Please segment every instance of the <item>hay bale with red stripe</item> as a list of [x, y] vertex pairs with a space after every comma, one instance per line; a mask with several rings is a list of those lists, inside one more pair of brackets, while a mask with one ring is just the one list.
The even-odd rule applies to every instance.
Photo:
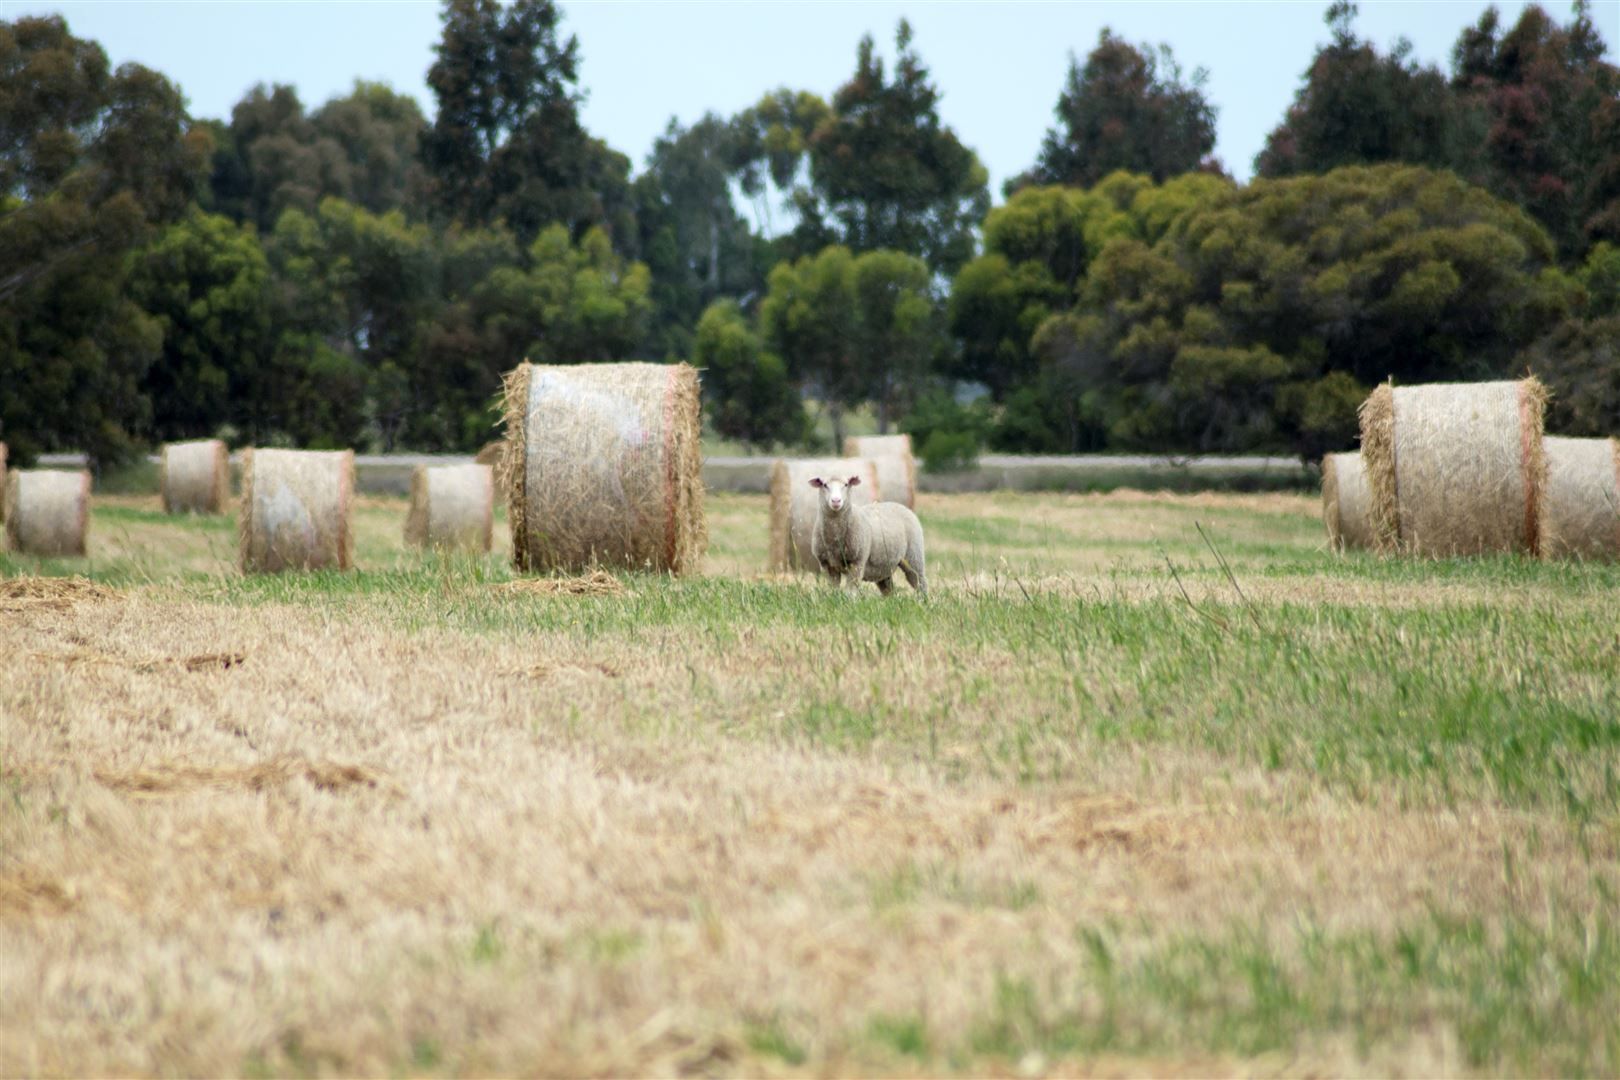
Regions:
[[1376, 545], [1386, 552], [1439, 557], [1537, 551], [1540, 539], [1539, 514], [1546, 474], [1542, 427], [1547, 391], [1537, 379], [1513, 381], [1396, 387], [1387, 384], [1374, 391], [1360, 409], [1362, 453], [1371, 497], [1371, 517]]
[[685, 574], [695, 571], [708, 544], [701, 467], [701, 403], [697, 370], [688, 364], [613, 363], [560, 366], [523, 363], [505, 378], [506, 448], [499, 475], [507, 492], [515, 567], [523, 572], [576, 571], [599, 567]]
[[820, 495], [810, 482], [815, 477], [859, 478], [860, 483], [849, 489], [851, 506], [869, 505], [883, 498], [885, 492], [874, 460], [847, 458], [821, 459], [780, 459], [772, 467], [770, 485], [770, 528], [768, 566], [774, 572], [819, 569], [811, 551], [811, 541], [818, 513]]
[[243, 452], [239, 531], [239, 562], [244, 573], [272, 573], [286, 570], [349, 569], [353, 567], [353, 533], [354, 451], [307, 451], [251, 448]]
[[1331, 549], [1338, 551], [1368, 549], [1374, 547], [1374, 537], [1370, 514], [1370, 498], [1363, 461], [1360, 452], [1326, 454], [1322, 463], [1323, 518]]
[[164, 444], [161, 460], [161, 496], [165, 513], [219, 514], [224, 511], [229, 499], [229, 461], [227, 448], [222, 440], [208, 439]]
[[1569, 438], [1548, 436], [1543, 440], [1547, 462], [1547, 479], [1540, 516], [1541, 534], [1540, 550], [1543, 557], [1600, 560], [1620, 560], [1620, 441], [1610, 438]]
[[91, 476], [88, 471], [35, 470], [11, 470], [7, 479], [5, 534], [7, 548], [14, 553], [46, 557], [81, 557], [86, 555], [90, 507]]
[[846, 458], [869, 459], [875, 462], [883, 492], [883, 501], [898, 502], [914, 510], [917, 485], [917, 465], [912, 449], [912, 440], [909, 434], [849, 436], [845, 439], [844, 454]]
[[477, 463], [468, 465], [418, 466], [413, 470], [409, 508], [404, 529], [407, 546], [486, 553], [492, 547], [494, 494], [493, 470], [491, 466]]

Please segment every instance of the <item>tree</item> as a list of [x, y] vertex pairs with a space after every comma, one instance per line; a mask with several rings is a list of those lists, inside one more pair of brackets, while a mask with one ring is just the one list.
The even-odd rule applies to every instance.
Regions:
[[148, 434], [159, 441], [210, 436], [228, 422], [240, 422], [234, 406], [251, 398], [272, 344], [268, 261], [253, 232], [220, 216], [195, 210], [132, 256], [128, 292], [131, 299], [161, 327], [161, 353], [141, 380], [141, 393], [153, 403]]
[[421, 150], [434, 202], [447, 217], [472, 225], [489, 225], [503, 219], [525, 245], [551, 223], [564, 223], [577, 238], [594, 223], [608, 227], [625, 242], [631, 238], [628, 160], [589, 136], [578, 120], [577, 71], [579, 52], [576, 38], [559, 39], [560, 10], [549, 0], [519, 0], [506, 7], [493, 0], [447, 0], [442, 15], [443, 30], [427, 80], [439, 104], [432, 127], [422, 138]]
[[1208, 157], [1215, 146], [1216, 109], [1203, 94], [1209, 73], [1200, 67], [1186, 80], [1168, 45], [1135, 47], [1104, 28], [1083, 69], [1071, 54], [1066, 83], [1054, 111], [1060, 126], [1047, 131], [1037, 163], [1027, 173], [1006, 182], [1008, 196], [1025, 186], [1057, 184], [1090, 187], [1112, 172], [1123, 170], [1147, 175], [1157, 182], [1202, 168], [1219, 170]]
[[664, 135], [654, 143], [646, 171], [635, 181], [641, 256], [649, 267], [654, 315], [651, 337], [652, 355], [680, 357], [690, 353], [692, 328], [700, 316], [719, 296], [739, 297], [760, 290], [764, 282], [756, 267], [756, 241], [733, 204], [730, 185], [734, 156], [733, 127], [710, 113], [688, 129], [671, 120]]
[[847, 248], [832, 246], [814, 256], [776, 265], [770, 276], [769, 289], [759, 312], [765, 342], [785, 361], [790, 377], [813, 388], [828, 408], [838, 445], [842, 445], [844, 412], [876, 397], [886, 420], [898, 404], [912, 399], [940, 344], [926, 265], [913, 256], [887, 251], [870, 252], [857, 258]]
[[743, 193], [755, 202], [758, 230], [770, 236], [775, 233], [771, 204], [771, 192], [788, 193], [804, 184], [805, 165], [810, 155], [810, 140], [819, 126], [829, 118], [831, 110], [822, 97], [806, 91], [795, 92], [783, 87], [765, 94], [760, 101], [731, 120], [731, 168]]
[[83, 448], [100, 464], [131, 452], [149, 405], [138, 389], [141, 376], [157, 354], [161, 329], [124, 295], [124, 256], [154, 231], [177, 219], [194, 196], [206, 154], [206, 136], [191, 129], [179, 90], [155, 72], [130, 63], [111, 71], [101, 46], [73, 36], [59, 16], [0, 22], [0, 232], [0, 387], [0, 434], [22, 461], [45, 448]]
[[1269, 136], [1254, 165], [1259, 176], [1272, 177], [1324, 172], [1342, 165], [1402, 162], [1454, 169], [1478, 181], [1480, 164], [1473, 158], [1478, 134], [1455, 99], [1442, 72], [1413, 60], [1411, 42], [1403, 38], [1387, 56], [1356, 36], [1353, 25], [1358, 6], [1351, 0], [1334, 0], [1324, 17], [1332, 30], [1332, 42], [1318, 49], [1283, 122]]
[[854, 253], [887, 248], [921, 257], [933, 272], [952, 273], [970, 258], [974, 250], [973, 228], [988, 209], [987, 173], [976, 157], [938, 117], [939, 93], [912, 45], [911, 29], [903, 19], [897, 28], [895, 74], [891, 82], [869, 36], [861, 40], [854, 76], [834, 95], [830, 114], [818, 124], [810, 139], [812, 191], [802, 191], [798, 199], [801, 241], [822, 239], [830, 229]]
[[734, 301], [723, 299], [708, 306], [697, 324], [691, 362], [703, 371], [703, 390], [708, 402], [707, 413], [717, 433], [761, 446], [797, 444], [804, 438], [807, 426], [803, 403], [781, 358], [766, 350]]
[[1577, 258], [1598, 241], [1620, 242], [1620, 68], [1604, 60], [1605, 46], [1585, 0], [1580, 1], [1568, 26], [1559, 26], [1538, 4], [1527, 5], [1513, 28], [1499, 34], [1499, 16], [1494, 6], [1460, 36], [1453, 53], [1453, 87], [1462, 101], [1484, 115], [1484, 150], [1493, 191], [1526, 207], [1551, 232], [1565, 258]]
[[1604, 437], [1620, 431], [1620, 247], [1600, 241], [1574, 276], [1580, 293], [1573, 312], [1527, 350], [1518, 363], [1539, 375], [1552, 390], [1547, 426], [1567, 435]]

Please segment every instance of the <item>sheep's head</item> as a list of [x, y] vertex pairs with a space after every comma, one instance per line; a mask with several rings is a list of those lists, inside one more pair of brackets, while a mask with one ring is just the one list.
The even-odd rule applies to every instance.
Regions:
[[861, 479], [857, 476], [851, 476], [846, 479], [834, 478], [823, 478], [818, 476], [810, 480], [811, 486], [819, 489], [822, 507], [827, 511], [835, 514], [842, 513], [849, 503], [847, 489], [859, 485]]

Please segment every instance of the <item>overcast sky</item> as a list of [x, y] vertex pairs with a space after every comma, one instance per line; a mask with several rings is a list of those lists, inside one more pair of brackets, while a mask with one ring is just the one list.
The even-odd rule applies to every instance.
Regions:
[[[730, 116], [778, 85], [830, 95], [852, 73], [858, 39], [870, 32], [885, 56], [892, 56], [894, 24], [903, 16], [912, 22], [917, 48], [942, 92], [942, 117], [986, 164], [998, 202], [1001, 182], [1032, 164], [1061, 89], [1070, 52], [1085, 57], [1105, 25], [1134, 43], [1168, 43], [1185, 70], [1208, 69], [1207, 96], [1219, 108], [1217, 154], [1238, 178], [1249, 177], [1254, 156], [1289, 104], [1314, 50], [1330, 36], [1322, 20], [1327, 0], [1163, 0], [1159, 2], [738, 2], [574, 0], [563, 4], [565, 30], [581, 40], [584, 125], [641, 167], [654, 139], [672, 116], [687, 124], [710, 110]], [[255, 82], [293, 83], [309, 108], [347, 90], [356, 78], [381, 81], [417, 97], [430, 119], [435, 106], [424, 80], [439, 32], [438, 4], [429, 0], [377, 0], [366, 2], [79, 0], [49, 4], [0, 0], [0, 17], [60, 11], [76, 34], [98, 40], [114, 62], [139, 61], [179, 82], [194, 116], [228, 118], [233, 105]], [[1361, 0], [1359, 31], [1384, 48], [1406, 35], [1419, 59], [1448, 67], [1451, 45], [1488, 5], [1482, 0]], [[1613, 58], [1620, 38], [1620, 0], [1593, 0], [1593, 12]], [[1506, 21], [1516, 18], [1523, 1], [1499, 3]], [[1561, 22], [1570, 18], [1568, 2], [1546, 4]]]

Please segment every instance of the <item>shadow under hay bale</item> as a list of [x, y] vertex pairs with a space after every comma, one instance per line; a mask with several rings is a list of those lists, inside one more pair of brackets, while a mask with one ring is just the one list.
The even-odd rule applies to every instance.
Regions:
[[407, 546], [486, 553], [491, 550], [493, 533], [494, 485], [492, 466], [483, 464], [447, 466], [417, 466], [412, 475], [409, 510], [405, 521], [404, 535]]
[[870, 459], [829, 458], [825, 459], [779, 459], [772, 468], [770, 486], [770, 532], [768, 569], [774, 572], [817, 569], [811, 550], [811, 538], [818, 513], [820, 494], [809, 482], [814, 477], [860, 477], [860, 483], [849, 490], [850, 506], [868, 505], [883, 499], [883, 489], [875, 462]]
[[1546, 472], [1543, 444], [1543, 417], [1547, 393], [1540, 382], [1531, 377], [1520, 381], [1377, 388], [1360, 408], [1362, 454], [1371, 500], [1371, 518], [1376, 545], [1381, 551], [1436, 557], [1515, 552], [1535, 553], [1539, 542], [1538, 516]]
[[11, 470], [7, 480], [5, 531], [7, 547], [12, 552], [43, 557], [81, 557], [86, 554], [90, 507], [91, 478], [88, 471], [71, 472], [54, 470]]
[[1322, 464], [1323, 519], [1331, 549], [1337, 551], [1370, 549], [1375, 545], [1370, 513], [1370, 498], [1364, 465], [1359, 452], [1326, 454]]
[[910, 434], [850, 436], [845, 439], [844, 452], [845, 458], [870, 459], [875, 463], [884, 501], [897, 502], [914, 509], [917, 486], [917, 467]]
[[498, 480], [507, 492], [514, 564], [519, 571], [585, 570], [597, 565], [682, 574], [695, 571], [708, 543], [701, 468], [699, 383], [696, 369], [686, 364], [621, 363], [554, 366], [522, 364], [505, 377], [506, 448]]
[[229, 499], [229, 455], [223, 440], [209, 439], [165, 444], [162, 450], [160, 488], [164, 511], [171, 514], [190, 513], [215, 514], [224, 512]]
[[248, 449], [242, 455], [242, 487], [239, 522], [239, 561], [243, 572], [258, 573], [329, 568], [347, 570], [353, 566], [352, 510], [354, 482], [354, 452]]
[[1540, 551], [1544, 558], [1620, 560], [1620, 439], [1572, 438], [1549, 436], [1543, 439], [1548, 470], [1539, 519], [1541, 528]]

